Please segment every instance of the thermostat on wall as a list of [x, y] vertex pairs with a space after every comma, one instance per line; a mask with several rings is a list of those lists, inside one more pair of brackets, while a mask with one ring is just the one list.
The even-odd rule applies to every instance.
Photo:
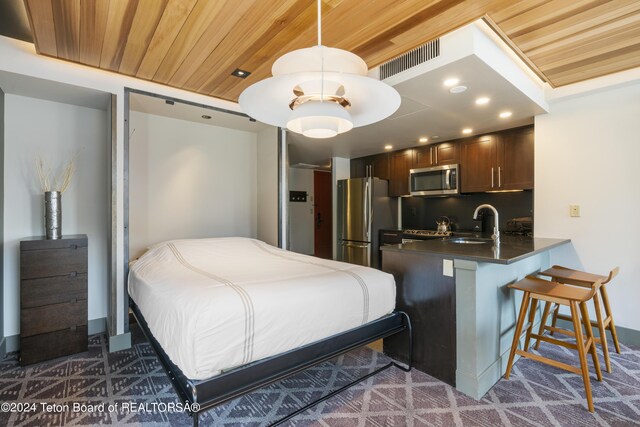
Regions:
[[307, 192], [305, 191], [290, 191], [290, 195], [289, 200], [291, 202], [307, 202]]

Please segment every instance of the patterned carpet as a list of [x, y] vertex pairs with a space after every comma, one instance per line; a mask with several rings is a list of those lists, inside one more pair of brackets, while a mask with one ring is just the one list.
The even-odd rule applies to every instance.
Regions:
[[[619, 426], [640, 425], [640, 349], [623, 346], [623, 355], [612, 354], [613, 374], [605, 374], [603, 383], [592, 380], [596, 414], [587, 412], [581, 377], [527, 360], [521, 360], [515, 366], [511, 381], [502, 380], [479, 402], [416, 370], [408, 374], [396, 368], [389, 369], [296, 417], [287, 425], [304, 426]], [[106, 337], [99, 335], [92, 336], [88, 353], [34, 365], [24, 369], [18, 366], [15, 353], [0, 362], [0, 402], [30, 404], [29, 412], [0, 412], [0, 425], [43, 426], [112, 424], [116, 425], [183, 426], [191, 425], [191, 418], [184, 413], [166, 410], [177, 398], [151, 348], [136, 329], [132, 349], [112, 354], [106, 353]], [[293, 411], [305, 402], [318, 397], [387, 362], [387, 357], [368, 348], [363, 348], [211, 410], [201, 417], [201, 425], [230, 426], [258, 426], [267, 425]], [[573, 364], [577, 357], [567, 350], [543, 343], [539, 352]], [[78, 405], [98, 405], [102, 403], [106, 406], [92, 412]], [[46, 408], [41, 403], [62, 405]]]

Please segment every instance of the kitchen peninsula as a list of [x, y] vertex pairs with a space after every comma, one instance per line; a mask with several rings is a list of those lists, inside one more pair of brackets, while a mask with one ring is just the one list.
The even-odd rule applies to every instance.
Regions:
[[[417, 368], [456, 387], [461, 392], [479, 399], [498, 381], [504, 372], [513, 336], [515, 323], [522, 296], [509, 290], [507, 285], [550, 266], [549, 249], [571, 242], [565, 239], [558, 239], [503, 236], [497, 245], [486, 237], [467, 235], [386, 246], [382, 247], [382, 269], [394, 275], [397, 287], [397, 308], [407, 312], [412, 319], [414, 338], [413, 360]], [[384, 352], [401, 360], [407, 360], [402, 336], [384, 340]]]

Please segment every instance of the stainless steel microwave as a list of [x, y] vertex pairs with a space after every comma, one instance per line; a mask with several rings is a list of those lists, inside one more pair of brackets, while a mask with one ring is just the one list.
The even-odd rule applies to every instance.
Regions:
[[459, 169], [457, 164], [448, 165], [416, 169], [410, 169], [409, 181], [410, 195], [415, 196], [455, 195], [460, 193], [459, 176]]

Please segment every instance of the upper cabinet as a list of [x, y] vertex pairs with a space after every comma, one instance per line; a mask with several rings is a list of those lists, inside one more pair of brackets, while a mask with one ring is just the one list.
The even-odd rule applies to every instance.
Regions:
[[464, 193], [497, 190], [495, 172], [497, 168], [498, 137], [494, 135], [484, 135], [484, 136], [473, 138], [462, 143], [462, 158], [460, 174], [461, 176], [461, 191]]
[[534, 148], [533, 127], [524, 127], [510, 130], [496, 134], [477, 137], [462, 142], [461, 171], [461, 191], [465, 193], [491, 191], [533, 189], [534, 182]]
[[350, 174], [351, 178], [376, 177], [382, 179], [389, 180], [390, 176], [389, 153], [381, 153], [381, 154], [359, 158], [350, 160]]
[[533, 127], [526, 127], [511, 130], [502, 134], [502, 155], [498, 170], [499, 188], [505, 190], [534, 189], [534, 131]]
[[412, 168], [416, 169], [444, 165], [455, 164], [459, 162], [459, 144], [456, 142], [444, 142], [446, 143], [435, 144], [414, 149], [414, 154]]
[[355, 178], [371, 176], [389, 180], [389, 195], [395, 197], [409, 195], [409, 170], [453, 164], [460, 164], [461, 193], [468, 193], [493, 191], [534, 189], [534, 126], [526, 126], [472, 138], [435, 144], [359, 158], [351, 160], [351, 177]]
[[409, 171], [412, 167], [414, 152], [413, 148], [401, 151], [390, 153], [390, 171], [389, 196], [394, 197], [409, 195]]

